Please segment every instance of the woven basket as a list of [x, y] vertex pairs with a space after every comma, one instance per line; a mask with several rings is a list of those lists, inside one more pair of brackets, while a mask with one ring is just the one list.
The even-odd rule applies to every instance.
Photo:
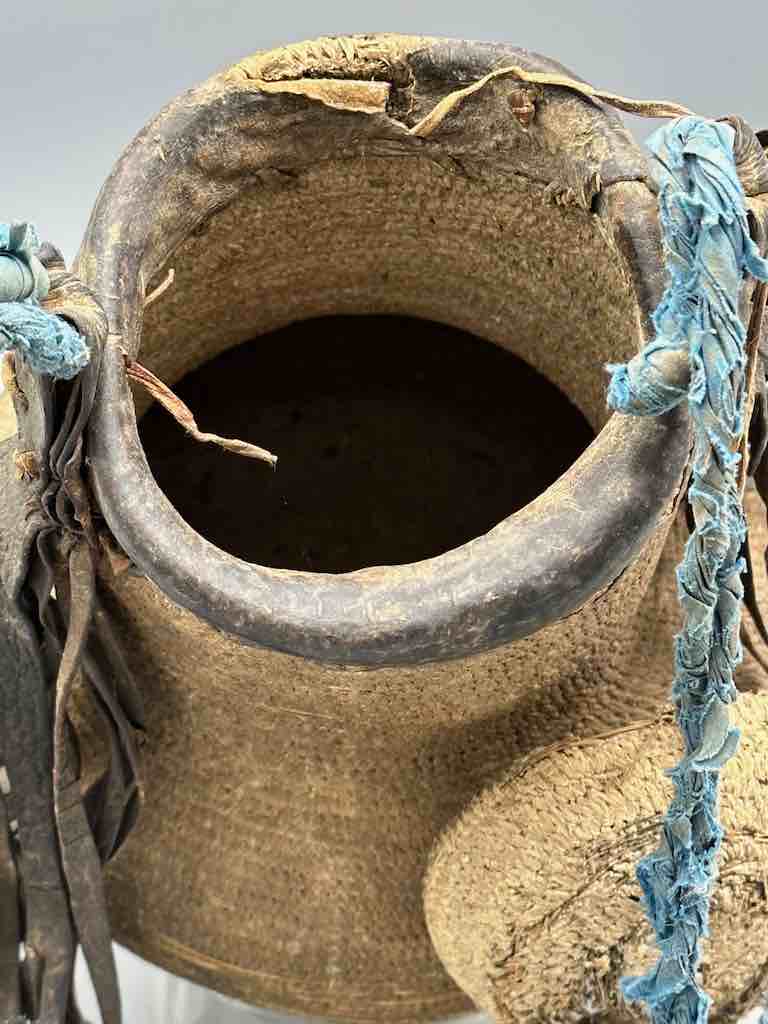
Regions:
[[[346, 1021], [417, 1022], [483, 1007], [503, 1019], [576, 1017], [616, 1008], [616, 974], [651, 954], [628, 863], [652, 837], [666, 797], [660, 771], [677, 749], [673, 727], [643, 725], [664, 711], [671, 679], [671, 638], [679, 623], [672, 572], [686, 534], [682, 513], [690, 430], [683, 411], [652, 419], [608, 415], [603, 365], [631, 357], [651, 336], [650, 316], [665, 282], [660, 236], [646, 160], [615, 114], [566, 88], [530, 86], [499, 76], [430, 121], [439, 102], [502, 65], [565, 74], [557, 62], [508, 46], [386, 35], [321, 39], [255, 55], [174, 100], [127, 148], [101, 192], [74, 269], [105, 306], [111, 326], [87, 442], [90, 476], [113, 569], [104, 579], [110, 611], [146, 701], [145, 799], [138, 825], [107, 871], [114, 938], [153, 963], [249, 1003]], [[183, 438], [174, 422], [126, 379], [126, 358], [137, 360], [189, 402], [204, 429], [237, 435], [278, 453], [277, 471]], [[766, 806], [751, 733], [766, 722], [765, 697], [754, 693], [741, 708], [747, 747], [726, 779], [728, 828], [762, 827]], [[744, 948], [749, 914], [764, 915], [765, 902], [748, 901], [748, 876], [715, 907], [719, 949]], [[757, 982], [757, 946], [748, 966], [708, 980], [716, 995], [744, 1007]], [[87, 775], [105, 758], [98, 721], [83, 693], [75, 711]], [[759, 672], [749, 661], [741, 685], [759, 690]], [[596, 864], [593, 890], [579, 890], [586, 863]], [[173, 268], [173, 283], [147, 305]]]

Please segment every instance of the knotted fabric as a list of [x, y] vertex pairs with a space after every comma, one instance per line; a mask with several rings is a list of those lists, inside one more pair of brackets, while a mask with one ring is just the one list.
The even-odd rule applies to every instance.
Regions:
[[34, 371], [62, 379], [73, 378], [89, 361], [89, 352], [86, 342], [74, 327], [63, 318], [45, 311], [40, 304], [48, 295], [49, 281], [47, 272], [38, 257], [39, 243], [34, 226], [25, 223], [15, 222], [11, 224], [0, 224], [0, 352], [11, 349], [18, 351]]
[[660, 415], [687, 399], [695, 437], [689, 495], [695, 525], [676, 575], [684, 625], [675, 639], [675, 677], [671, 695], [684, 742], [684, 755], [675, 767], [666, 770], [674, 785], [674, 796], [664, 819], [658, 848], [640, 860], [636, 873], [643, 892], [643, 905], [654, 928], [661, 957], [646, 975], [621, 979], [626, 999], [645, 1001], [656, 1024], [705, 1024], [711, 1001], [697, 981], [701, 938], [708, 935], [709, 902], [723, 833], [717, 807], [720, 768], [737, 750], [740, 730], [731, 727], [729, 706], [738, 696], [732, 676], [741, 659], [740, 624], [745, 563], [740, 554], [746, 533], [738, 477], [746, 410], [746, 330], [738, 311], [747, 275], [768, 280], [768, 266], [750, 236], [744, 194], [735, 168], [733, 127], [691, 116], [680, 118], [658, 129], [649, 139], [670, 282], [653, 316], [656, 337], [626, 365], [612, 365], [607, 404], [617, 411], [637, 415]]

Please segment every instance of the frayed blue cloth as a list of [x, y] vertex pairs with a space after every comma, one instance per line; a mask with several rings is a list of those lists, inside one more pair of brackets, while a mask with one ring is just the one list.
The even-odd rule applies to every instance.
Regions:
[[694, 448], [689, 498], [696, 523], [677, 571], [678, 596], [683, 610], [683, 629], [675, 638], [675, 678], [671, 694], [686, 748], [676, 767], [666, 770], [675, 788], [657, 849], [640, 860], [636, 873], [643, 892], [643, 904], [655, 931], [660, 957], [654, 968], [643, 976], [622, 978], [621, 986], [626, 999], [645, 1001], [655, 1024], [705, 1024], [712, 999], [697, 984], [701, 938], [708, 935], [709, 904], [723, 832], [717, 817], [719, 770], [738, 748], [739, 730], [731, 726], [729, 704], [738, 698], [732, 675], [742, 656], [740, 633], [743, 560], [738, 556], [747, 530], [738, 488], [739, 444], [745, 427], [745, 328], [738, 314], [741, 291], [746, 274], [768, 281], [768, 266], [749, 235], [744, 195], [733, 160], [734, 130], [728, 125], [686, 116], [660, 128], [650, 138], [669, 276], [669, 284], [652, 318], [657, 337], [626, 365], [610, 366], [609, 407], [635, 415], [659, 415], [687, 399], [694, 429]]
[[48, 275], [37, 255], [39, 243], [33, 226], [25, 223], [0, 224], [0, 353], [12, 349], [20, 353], [33, 371], [65, 379], [75, 377], [89, 361], [90, 353], [85, 340], [72, 325], [62, 318], [44, 311], [39, 304], [48, 294], [49, 282]]

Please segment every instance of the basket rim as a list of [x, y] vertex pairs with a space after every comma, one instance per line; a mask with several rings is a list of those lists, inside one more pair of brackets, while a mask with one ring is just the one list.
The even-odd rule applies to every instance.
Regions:
[[[104, 302], [111, 329], [102, 357], [99, 387], [89, 429], [89, 458], [92, 484], [107, 525], [136, 566], [172, 600], [240, 640], [329, 664], [368, 667], [402, 665], [461, 657], [507, 644], [573, 613], [619, 576], [666, 518], [680, 491], [689, 453], [687, 413], [681, 408], [654, 420], [613, 415], [588, 449], [549, 489], [487, 533], [441, 555], [408, 565], [372, 567], [338, 575], [275, 569], [248, 563], [219, 549], [187, 525], [153, 480], [138, 438], [133, 402], [124, 374], [124, 350], [135, 356], [140, 340], [144, 286], [194, 226], [188, 209], [167, 216], [163, 235], [159, 208], [147, 199], [146, 181], [168, 182], [181, 167], [186, 174], [194, 163], [189, 142], [219, 129], [223, 117], [290, 101], [293, 111], [315, 101], [260, 90], [255, 80], [236, 73], [237, 64], [173, 101], [136, 138], [121, 157], [98, 199], [74, 269]], [[424, 70], [450, 84], [481, 76], [504, 59], [542, 70], [568, 71], [554, 61], [506, 45], [388, 35], [355, 37], [378, 41], [405, 61], [418, 52], [417, 78]], [[646, 186], [613, 203], [608, 218], [625, 258], [636, 292], [645, 334], [663, 282], [655, 201]], [[587, 106], [609, 154], [600, 165], [603, 187], [645, 181], [645, 159], [614, 114], [591, 100], [567, 98]], [[360, 111], [353, 115], [363, 124], [371, 114]], [[128, 225], [122, 238], [115, 221]]]

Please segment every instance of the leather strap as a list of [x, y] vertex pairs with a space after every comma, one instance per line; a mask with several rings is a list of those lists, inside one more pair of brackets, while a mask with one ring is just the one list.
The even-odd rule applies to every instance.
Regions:
[[[139, 796], [136, 734], [144, 727], [141, 702], [99, 599], [98, 569], [101, 553], [93, 523], [88, 489], [84, 478], [85, 432], [98, 381], [99, 355], [106, 336], [106, 320], [94, 297], [66, 271], [58, 251], [46, 246], [41, 254], [52, 280], [46, 308], [71, 320], [88, 342], [92, 362], [70, 385], [32, 374], [19, 360], [10, 365], [19, 435], [0, 446], [0, 519], [3, 525], [0, 559], [0, 910], [0, 1022], [27, 1018], [47, 1024], [72, 1024], [81, 1020], [71, 992], [75, 953], [80, 944], [91, 974], [104, 1024], [120, 1024], [120, 1000], [102, 881], [102, 864], [116, 852], [136, 817]], [[81, 671], [99, 710], [110, 742], [110, 765], [88, 792], [81, 792], [78, 741], [67, 714], [68, 699]]]

